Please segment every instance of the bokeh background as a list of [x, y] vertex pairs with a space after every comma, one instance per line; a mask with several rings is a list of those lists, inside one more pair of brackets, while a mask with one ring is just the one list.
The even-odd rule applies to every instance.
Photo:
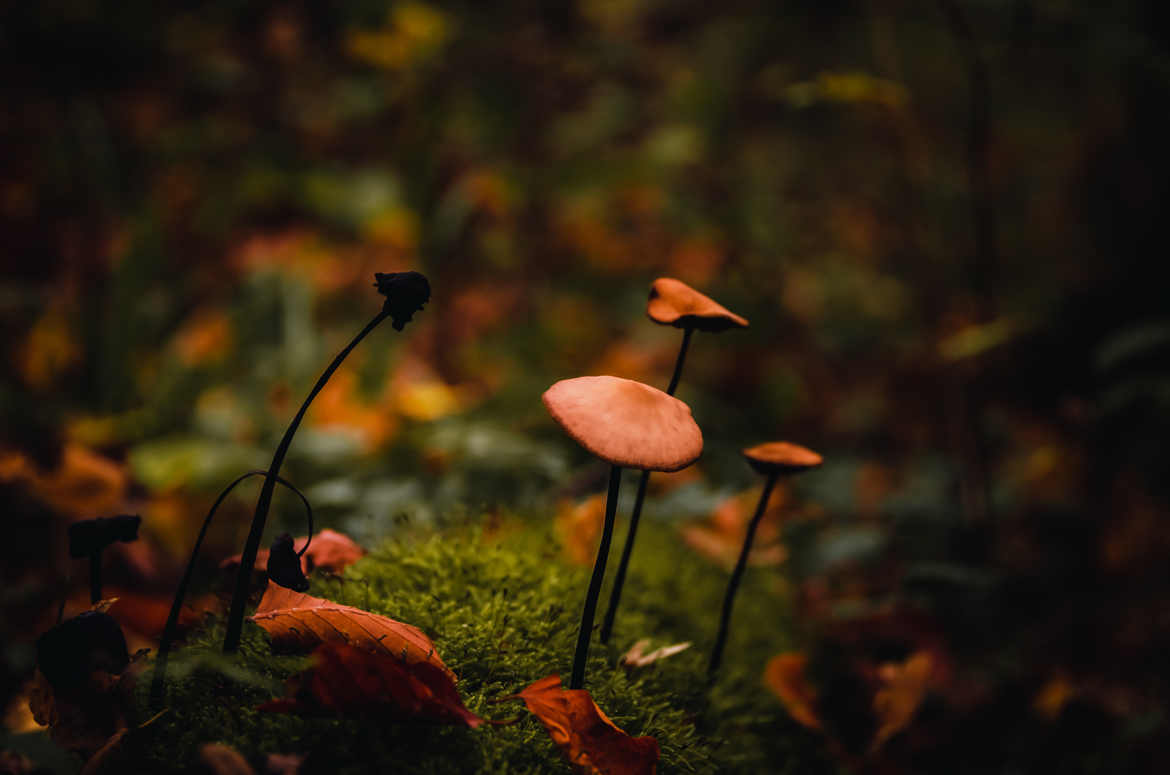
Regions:
[[[265, 466], [280, 432], [325, 363], [379, 307], [372, 273], [416, 269], [430, 276], [434, 299], [403, 334], [381, 329], [357, 350], [314, 405], [284, 470], [311, 498], [322, 522], [369, 544], [401, 530], [517, 515], [562, 521], [564, 535], [591, 531], [586, 499], [605, 475], [549, 421], [538, 397], [557, 378], [606, 373], [666, 385], [680, 336], [643, 315], [650, 281], [677, 276], [751, 320], [749, 330], [695, 335], [680, 392], [706, 433], [706, 453], [694, 470], [658, 481], [646, 518], [682, 532], [699, 563], [733, 560], [758, 484], [737, 450], [779, 437], [822, 451], [827, 463], [778, 497], [770, 548], [759, 559], [789, 590], [820, 665], [865, 665], [928, 648], [940, 666], [929, 700], [885, 765], [906, 772], [961, 761], [973, 771], [1166, 771], [1169, 621], [1166, 434], [1170, 427], [1170, 308], [1152, 269], [1162, 262], [1170, 74], [1165, 6], [1152, 2], [1084, 4], [1052, 0], [723, 2], [587, 0], [571, 3], [274, 2], [156, 3], [45, 0], [0, 10], [0, 348], [0, 489], [3, 505], [0, 695], [8, 705], [33, 667], [32, 635], [50, 625], [66, 582], [80, 595], [85, 569], [66, 560], [65, 527], [74, 520], [126, 510], [144, 515], [143, 539], [109, 559], [109, 582], [169, 593], [208, 503], [241, 470]], [[242, 542], [251, 495], [232, 500], [211, 538], [205, 572]], [[278, 524], [301, 531], [292, 499], [279, 502]]]

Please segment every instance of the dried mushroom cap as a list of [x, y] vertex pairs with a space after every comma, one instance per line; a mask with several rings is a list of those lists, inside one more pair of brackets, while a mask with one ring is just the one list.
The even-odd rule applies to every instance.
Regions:
[[761, 474], [778, 473], [797, 473], [820, 466], [824, 460], [820, 455], [802, 446], [788, 442], [779, 441], [765, 443], [744, 449], [742, 453], [752, 467]]
[[574, 440], [603, 460], [622, 467], [668, 472], [680, 470], [697, 460], [703, 450], [702, 434], [685, 403], [661, 391], [636, 381], [609, 376], [591, 376], [558, 381], [544, 393], [542, 400], [552, 416]]
[[103, 517], [75, 522], [68, 529], [70, 556], [77, 558], [82, 558], [103, 550], [114, 542], [131, 542], [137, 540], [141, 517], [137, 515], [120, 515], [112, 517]]
[[730, 311], [710, 298], [677, 279], [669, 278], [659, 278], [652, 283], [647, 306], [647, 315], [655, 322], [680, 328], [693, 328], [707, 332], [718, 332], [734, 327], [744, 328], [749, 326], [748, 320]]

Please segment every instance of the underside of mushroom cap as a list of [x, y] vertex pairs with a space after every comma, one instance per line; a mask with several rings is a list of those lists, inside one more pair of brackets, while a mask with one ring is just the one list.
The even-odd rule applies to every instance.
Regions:
[[776, 441], [758, 445], [742, 450], [744, 456], [753, 469], [762, 474], [777, 473], [796, 473], [818, 467], [824, 461], [821, 455], [800, 445], [782, 441]]
[[693, 328], [707, 332], [718, 332], [734, 327], [744, 328], [749, 325], [748, 320], [734, 313], [688, 285], [676, 279], [663, 277], [656, 280], [652, 283], [647, 306], [647, 315], [655, 322], [680, 328]]
[[618, 466], [664, 472], [677, 471], [693, 463], [701, 455], [703, 443], [701, 432], [685, 403], [659, 390], [636, 381], [610, 376], [590, 376], [558, 381], [541, 397], [550, 414], [574, 440], [600, 458]]

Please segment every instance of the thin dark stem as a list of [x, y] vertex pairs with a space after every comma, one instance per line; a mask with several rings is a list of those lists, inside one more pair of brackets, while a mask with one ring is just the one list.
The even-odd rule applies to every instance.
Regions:
[[[151, 704], [157, 707], [163, 701], [167, 659], [174, 640], [182, 607], [201, 547], [213, 518], [220, 505], [238, 484], [253, 476], [265, 476], [267, 471], [249, 471], [236, 478], [221, 492], [209, 510], [194, 544], [190, 558], [176, 592], [160, 641], [156, 657], [154, 674], [151, 689]], [[306, 508], [310, 542], [313, 530], [313, 522], [311, 506], [305, 495], [297, 488], [282, 477], [277, 476], [277, 482], [296, 493]]]
[[771, 493], [779, 475], [773, 472], [768, 476], [755, 513], [748, 527], [737, 563], [734, 569], [726, 592], [721, 615], [720, 627], [708, 666], [708, 677], [712, 678], [718, 670], [728, 633], [735, 595], [746, 567], [755, 532], [764, 513]]
[[[650, 471], [642, 471], [631, 515], [629, 528], [624, 545], [607, 609], [603, 621], [600, 633], [601, 643], [608, 643], [612, 632], [628, 567], [630, 561], [650, 476]], [[666, 392], [673, 396], [680, 380], [690, 340], [694, 329], [686, 327], [670, 383]]]
[[224, 653], [233, 653], [238, 650], [243, 626], [244, 608], [246, 604], [249, 582], [262, 536], [278, 473], [297, 429], [310, 404], [353, 348], [381, 322], [390, 315], [384, 307], [350, 342], [334, 359], [322, 374], [286, 430], [276, 450], [261, 490], [239, 567], [229, 613], [223, 649]]
[[675, 368], [670, 382], [666, 391], [668, 395], [674, 395], [681, 377], [682, 372], [690, 340], [694, 329], [691, 327], [684, 328], [684, 336], [676, 360]]
[[612, 633], [616, 612], [618, 608], [626, 574], [636, 536], [641, 511], [651, 472], [647, 470], [642, 472], [626, 538], [611, 593], [608, 606], [600, 632], [600, 640], [603, 644], [608, 642]]
[[604, 528], [585, 602], [574, 658], [569, 689], [583, 688], [585, 670], [597, 601], [603, 580], [613, 529], [622, 468], [613, 464], [610, 474]]
[[102, 587], [103, 586], [102, 579], [101, 552], [96, 551], [91, 553], [89, 557], [90, 569], [90, 581], [91, 603], [95, 604], [101, 599]]

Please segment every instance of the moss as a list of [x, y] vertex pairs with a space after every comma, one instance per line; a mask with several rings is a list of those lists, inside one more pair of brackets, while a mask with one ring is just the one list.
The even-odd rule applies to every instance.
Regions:
[[[736, 618], [719, 682], [708, 691], [704, 671], [727, 573], [692, 556], [668, 530], [645, 528], [629, 575], [613, 643], [592, 646], [586, 684], [601, 708], [630, 735], [654, 735], [662, 751], [660, 772], [815, 772], [831, 770], [815, 737], [793, 724], [759, 680], [767, 657], [790, 646], [786, 607], [774, 572], [758, 569], [748, 574], [737, 598]], [[551, 673], [568, 674], [588, 570], [563, 564], [545, 521], [514, 519], [492, 535], [471, 527], [387, 542], [339, 577], [314, 577], [311, 594], [385, 614], [420, 627], [432, 637], [445, 662], [458, 673], [460, 690], [468, 709], [489, 718], [506, 718], [523, 712], [520, 702], [492, 703]], [[272, 655], [265, 633], [249, 623], [238, 659], [218, 655], [223, 623], [214, 623], [174, 655], [168, 691], [169, 713], [158, 722], [143, 755], [143, 768], [156, 771], [182, 770], [202, 742], [219, 741], [234, 746], [251, 759], [270, 753], [309, 753], [310, 772], [565, 772], [567, 766], [540, 723], [528, 714], [515, 726], [470, 729], [363, 719], [312, 718], [257, 712], [254, 706], [282, 692], [283, 679], [307, 665], [306, 657]], [[621, 654], [639, 637], [652, 637], [656, 645], [692, 639], [694, 648], [630, 675], [616, 664]]]

